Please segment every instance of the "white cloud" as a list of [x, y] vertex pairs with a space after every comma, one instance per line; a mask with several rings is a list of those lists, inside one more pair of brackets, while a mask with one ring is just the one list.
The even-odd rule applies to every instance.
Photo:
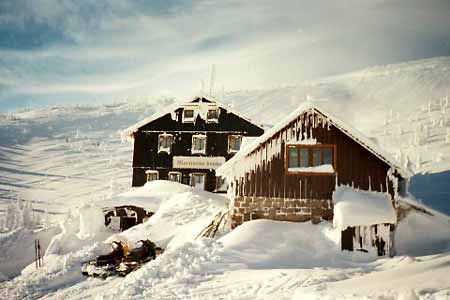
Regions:
[[[367, 66], [438, 55], [450, 55], [450, 45], [442, 40], [450, 39], [449, 3], [436, 0], [424, 2], [415, 0], [377, 1], [358, 1], [352, 0], [335, 2], [325, 1], [197, 1], [193, 3], [181, 2], [166, 7], [164, 2], [156, 1], [153, 7], [146, 7], [137, 2], [115, 1], [19, 1], [9, 14], [0, 14], [0, 26], [13, 23], [23, 27], [31, 19], [63, 34], [65, 39], [51, 43], [47, 46], [29, 50], [0, 49], [0, 75], [9, 86], [9, 95], [45, 95], [78, 93], [111, 95], [146, 94], [169, 90], [181, 96], [198, 90], [199, 81], [207, 78], [210, 66], [216, 64], [218, 72], [218, 82], [228, 89], [257, 88], [299, 81], [353, 70]], [[0, 102], [8, 100], [0, 95]]]

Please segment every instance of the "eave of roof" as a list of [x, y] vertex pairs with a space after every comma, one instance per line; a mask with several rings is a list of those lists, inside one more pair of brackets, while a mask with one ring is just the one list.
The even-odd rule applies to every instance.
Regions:
[[412, 175], [410, 171], [398, 166], [393, 158], [365, 135], [355, 128], [346, 123], [339, 118], [328, 112], [322, 107], [316, 103], [305, 101], [295, 110], [282, 120], [273, 126], [244, 149], [240, 151], [223, 165], [215, 171], [217, 174], [223, 176], [229, 176], [234, 164], [238, 163], [239, 160], [250, 155], [271, 138], [275, 135], [280, 132], [303, 113], [309, 111], [314, 111], [320, 114], [341, 131], [366, 149], [384, 162], [398, 171], [402, 177], [406, 178]]
[[171, 105], [166, 109], [158, 112], [136, 123], [125, 129], [121, 133], [122, 137], [128, 137], [132, 138], [134, 133], [138, 131], [142, 127], [168, 114], [172, 113], [178, 109], [190, 104], [191, 103], [195, 105], [194, 101], [199, 98], [203, 98], [208, 100], [219, 107], [225, 109], [227, 112], [232, 113], [237, 116], [258, 127], [262, 129], [259, 125], [255, 124], [252, 120], [248, 118], [243, 116], [242, 114], [231, 107], [227, 105], [220, 102], [214, 98], [209, 96], [196, 96], [185, 102], [181, 102], [175, 103]]

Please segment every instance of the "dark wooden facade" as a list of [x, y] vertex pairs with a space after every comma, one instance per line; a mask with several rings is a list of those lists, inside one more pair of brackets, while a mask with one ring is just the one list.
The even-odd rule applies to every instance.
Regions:
[[[181, 182], [185, 184], [190, 184], [191, 174], [198, 173], [202, 173], [206, 175], [205, 186], [205, 190], [212, 191], [216, 190], [217, 186], [217, 180], [214, 169], [182, 168], [175, 168], [173, 163], [174, 157], [224, 157], [225, 161], [231, 158], [235, 154], [229, 152], [228, 145], [228, 138], [230, 135], [249, 136], [259, 136], [263, 133], [263, 129], [247, 120], [232, 112], [222, 105], [216, 104], [220, 112], [217, 122], [208, 122], [198, 114], [193, 122], [188, 123], [183, 121], [183, 110], [188, 106], [180, 106], [172, 112], [166, 114], [142, 126], [134, 133], [133, 174], [132, 187], [143, 186], [147, 182], [146, 170], [154, 170], [159, 172], [159, 179], [168, 179], [168, 173], [176, 171], [181, 172], [182, 176]], [[192, 154], [192, 135], [202, 134], [206, 135], [206, 154]], [[173, 135], [173, 143], [170, 153], [162, 152], [158, 152], [158, 141], [159, 135], [164, 133]], [[213, 105], [217, 102], [204, 98], [197, 98], [186, 104], [191, 107], [197, 104], [206, 103]]]
[[[383, 192], [388, 192], [393, 200], [395, 193], [394, 188], [400, 186], [399, 182], [402, 178], [394, 167], [360, 140], [341, 127], [335, 125], [327, 119], [327, 116], [316, 110], [308, 110], [303, 112], [272, 135], [263, 141], [243, 158], [242, 164], [246, 164], [245, 171], [228, 178], [233, 178], [234, 200], [234, 205], [232, 213], [232, 227], [236, 227], [246, 221], [262, 218], [289, 221], [308, 221], [333, 220], [333, 209], [332, 196], [336, 186], [347, 185], [364, 190]], [[300, 145], [302, 140], [315, 139], [315, 145], [304, 145], [300, 147], [327, 147], [333, 150], [333, 166], [334, 172], [289, 172], [288, 167], [288, 149], [290, 145]]]

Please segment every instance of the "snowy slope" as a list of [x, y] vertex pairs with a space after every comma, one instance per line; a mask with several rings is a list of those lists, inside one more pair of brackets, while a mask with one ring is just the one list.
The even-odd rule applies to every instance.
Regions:
[[[31, 201], [35, 211], [48, 212], [50, 216], [66, 212], [72, 206], [85, 201], [105, 199], [129, 188], [131, 177], [132, 143], [121, 142], [118, 131], [168, 106], [171, 101], [167, 99], [152, 99], [145, 101], [96, 106], [58, 107], [0, 115], [0, 215], [4, 214], [7, 204], [18, 198]], [[401, 64], [377, 67], [353, 73], [296, 85], [291, 87], [280, 87], [258, 91], [242, 91], [227, 93], [224, 100], [259, 123], [273, 124], [308, 97], [316, 101], [328, 100], [320, 105], [326, 106], [348, 122], [367, 134], [376, 136], [380, 144], [392, 152], [401, 161], [415, 171], [433, 173], [450, 170], [450, 144], [446, 140], [450, 126], [450, 104], [445, 107], [442, 97], [450, 96], [450, 58], [444, 57]], [[436, 198], [434, 194], [424, 194], [422, 187], [416, 196], [420, 198]], [[450, 196], [440, 184], [439, 196], [443, 199]], [[440, 209], [448, 213], [447, 205], [438, 205]]]
[[[371, 298], [394, 299], [406, 295], [427, 299], [449, 299], [450, 282], [441, 274], [450, 272], [448, 245], [450, 238], [448, 219], [417, 215], [406, 218], [399, 229], [404, 239], [399, 239], [399, 257], [375, 261], [371, 258], [338, 254], [335, 233], [327, 227], [298, 224], [251, 222], [217, 241], [193, 241], [196, 232], [205, 226], [225, 204], [212, 196], [173, 188], [174, 194], [147, 194], [141, 190], [129, 192], [131, 177], [132, 143], [121, 141], [119, 131], [167, 106], [170, 100], [154, 99], [150, 101], [97, 106], [59, 107], [25, 111], [0, 116], [0, 230], [5, 229], [5, 213], [9, 204], [17, 199], [30, 200], [34, 211], [46, 222], [64, 220], [59, 230], [51, 226], [45, 227], [47, 231], [62, 232], [52, 242], [48, 255], [52, 262], [37, 272], [31, 264], [15, 280], [0, 284], [0, 299], [96, 299], [126, 298], [184, 299], [292, 299], [308, 293], [313, 299], [328, 296], [338, 299], [353, 298], [351, 286], [359, 284], [372, 292]], [[422, 195], [426, 203], [433, 203], [436, 195], [431, 191], [440, 191], [440, 210], [450, 212], [448, 178], [450, 167], [450, 146], [446, 141], [450, 110], [441, 99], [450, 95], [450, 58], [436, 58], [416, 62], [372, 68], [358, 72], [296, 85], [257, 91], [229, 92], [223, 100], [259, 122], [273, 124], [308, 97], [316, 101], [329, 100], [322, 104], [365, 133], [376, 135], [379, 143], [393, 153], [404, 165], [421, 174], [413, 179], [411, 188]], [[159, 212], [148, 222], [123, 233], [124, 238], [134, 241], [145, 235], [168, 247], [166, 254], [127, 279], [83, 280], [77, 267], [82, 260], [106, 251], [105, 241], [116, 238], [105, 232], [96, 232], [95, 226], [80, 226], [79, 208], [88, 209], [130, 200], [158, 208]], [[372, 285], [373, 278], [401, 277], [413, 273], [396, 287], [384, 282], [379, 285], [390, 289], [385, 294], [378, 292], [379, 286]], [[27, 246], [38, 233], [23, 230], [16, 233], [19, 246]], [[22, 257], [23, 252], [10, 251], [0, 261], [0, 282], [3, 263]], [[1, 233], [0, 253], [6, 253], [7, 242], [13, 239], [11, 233]], [[440, 181], [431, 190], [426, 183], [429, 176], [442, 176]], [[332, 282], [336, 282], [336, 293], [322, 293]], [[424, 280], [434, 272], [440, 281], [433, 283]], [[319, 238], [312, 244], [311, 231]], [[421, 255], [439, 253], [443, 254], [427, 257]], [[430, 243], [433, 247], [416, 247]]]
[[267, 124], [273, 124], [295, 108], [305, 99], [309, 99], [322, 102], [322, 106], [327, 107], [345, 117], [344, 119], [364, 132], [368, 132], [383, 125], [391, 109], [395, 115], [398, 111], [407, 114], [431, 100], [437, 100], [443, 97], [450, 97], [450, 56], [434, 58], [384, 66], [378, 66], [347, 74], [306, 82], [301, 82], [293, 86], [275, 87], [262, 90], [253, 90], [229, 92], [225, 94], [225, 101], [231, 103], [254, 119]]
[[18, 112], [12, 115], [0, 115], [0, 216], [4, 213], [8, 204], [17, 199], [30, 200], [35, 211], [48, 214], [50, 219], [55, 215], [65, 213], [72, 207], [87, 201], [104, 199], [128, 189], [131, 183], [132, 144], [121, 140], [120, 130], [152, 113], [168, 102], [156, 99], [153, 104], [144, 102], [96, 106], [58, 107]]

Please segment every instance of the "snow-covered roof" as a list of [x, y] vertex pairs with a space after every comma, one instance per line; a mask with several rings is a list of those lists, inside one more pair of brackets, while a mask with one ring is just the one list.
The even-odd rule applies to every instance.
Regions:
[[282, 130], [290, 123], [296, 120], [302, 113], [309, 111], [313, 111], [323, 116], [327, 121], [372, 153], [377, 157], [398, 171], [403, 177], [407, 177], [411, 176], [411, 173], [397, 165], [396, 161], [373, 141], [362, 133], [357, 129], [346, 123], [339, 118], [329, 112], [318, 104], [310, 101], [305, 101], [296, 109], [262, 135], [254, 140], [251, 145], [240, 151], [217, 170], [216, 173], [221, 176], [233, 176], [236, 168], [240, 163], [241, 159], [244, 159], [249, 156], [261, 145], [270, 139], [276, 134]]
[[395, 210], [392, 203], [390, 195], [386, 193], [361, 190], [346, 186], [339, 186], [333, 193], [332, 197], [334, 205], [333, 212], [333, 226], [344, 229], [348, 227], [359, 226], [364, 226], [387, 223], [391, 224], [395, 224], [397, 219]]
[[[198, 103], [202, 103], [206, 105], [215, 106], [222, 108], [228, 112], [234, 114], [250, 123], [254, 124], [254, 122], [248, 118], [244, 116], [239, 112], [227, 105], [220, 102], [214, 98], [209, 96], [196, 96], [185, 102], [178, 102], [174, 104], [167, 107], [167, 109], [158, 112], [149, 117], [144, 119], [137, 123], [129, 127], [121, 132], [122, 137], [132, 137], [134, 133], [138, 131], [142, 127], [153, 121], [162, 117], [166, 115], [174, 112], [178, 109], [187, 106], [191, 106], [198, 105]], [[205, 99], [205, 102], [194, 102], [199, 99]], [[261, 126], [255, 125], [259, 127]]]

